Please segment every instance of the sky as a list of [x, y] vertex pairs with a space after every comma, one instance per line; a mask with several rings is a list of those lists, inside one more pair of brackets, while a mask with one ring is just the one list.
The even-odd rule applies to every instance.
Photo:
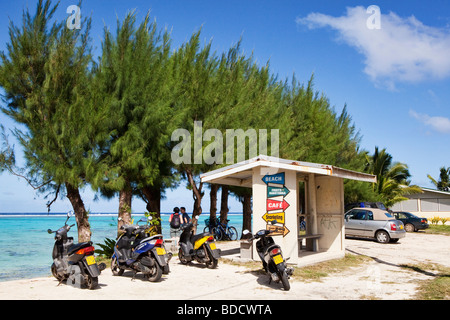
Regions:
[[[99, 56], [104, 27], [115, 30], [117, 18], [122, 19], [128, 11], [136, 9], [139, 22], [148, 11], [159, 27], [171, 30], [173, 50], [178, 47], [200, 28], [204, 45], [212, 40], [212, 48], [219, 54], [227, 50], [242, 37], [242, 48], [246, 54], [252, 54], [260, 65], [269, 63], [271, 72], [281, 80], [291, 79], [294, 74], [297, 80], [306, 83], [314, 74], [314, 89], [325, 94], [336, 111], [340, 112], [345, 104], [361, 137], [360, 148], [373, 153], [375, 147], [386, 148], [395, 161], [406, 163], [409, 167], [412, 183], [424, 187], [433, 187], [426, 174], [438, 179], [440, 166], [450, 167], [450, 2], [445, 0], [421, 1], [408, 0], [384, 1], [353, 1], [253, 0], [235, 1], [191, 0], [119, 1], [85, 0], [81, 7], [81, 17], [92, 17], [92, 37], [95, 55]], [[0, 212], [46, 212], [46, 199], [37, 193], [22, 180], [5, 172], [0, 175]], [[8, 40], [9, 20], [20, 26], [23, 9], [28, 8], [34, 13], [37, 0], [0, 2], [0, 50], [5, 50]], [[166, 191], [166, 197], [161, 204], [162, 212], [171, 212], [174, 206], [185, 206], [190, 213], [193, 203], [192, 194], [183, 182], [177, 189]], [[118, 199], [94, 201], [95, 193], [88, 187], [82, 192], [86, 207], [93, 212], [118, 212]], [[67, 7], [78, 4], [78, 0], [61, 0], [56, 15], [57, 20], [67, 20]], [[67, 199], [62, 198], [53, 204], [52, 211], [63, 212], [72, 209]], [[133, 198], [133, 212], [145, 212], [145, 205], [141, 200]], [[230, 197], [230, 212], [242, 212], [241, 203]], [[3, 114], [0, 114], [0, 123], [10, 130], [16, 125]], [[209, 197], [207, 189], [201, 205], [205, 213], [209, 208]], [[21, 154], [18, 144], [15, 149]]]

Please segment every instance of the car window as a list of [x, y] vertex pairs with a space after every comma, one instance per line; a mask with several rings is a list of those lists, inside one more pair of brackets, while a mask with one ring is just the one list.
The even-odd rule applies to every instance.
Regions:
[[367, 210], [367, 214], [368, 218], [366, 219], [370, 220], [374, 220], [373, 213], [374, 212], [368, 211]]
[[398, 213], [394, 213], [395, 218], [400, 219], [408, 219], [408, 216], [405, 214], [401, 212], [396, 212]]
[[390, 214], [386, 212], [385, 213], [386, 217], [391, 218], [392, 218], [394, 217]]
[[366, 212], [365, 210], [352, 210], [351, 212], [347, 214], [348, 217], [353, 220], [365, 220]]

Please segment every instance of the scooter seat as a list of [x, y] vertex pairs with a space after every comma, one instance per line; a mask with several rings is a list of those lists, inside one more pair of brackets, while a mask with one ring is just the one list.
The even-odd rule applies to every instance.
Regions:
[[80, 249], [87, 247], [92, 246], [92, 242], [90, 241], [86, 242], [85, 242], [74, 244], [70, 247], [69, 247], [68, 251], [68, 255], [70, 255], [79, 250]]
[[195, 243], [197, 240], [202, 238], [206, 236], [210, 236], [211, 234], [207, 232], [206, 233], [202, 233], [198, 234], [192, 236], [192, 243]]

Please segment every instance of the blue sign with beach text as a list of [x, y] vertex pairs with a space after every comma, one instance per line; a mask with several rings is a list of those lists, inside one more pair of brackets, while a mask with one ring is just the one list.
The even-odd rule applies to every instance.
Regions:
[[267, 184], [271, 183], [284, 185], [285, 183], [285, 173], [283, 172], [272, 175], [266, 175], [262, 178], [263, 182], [264, 182]]

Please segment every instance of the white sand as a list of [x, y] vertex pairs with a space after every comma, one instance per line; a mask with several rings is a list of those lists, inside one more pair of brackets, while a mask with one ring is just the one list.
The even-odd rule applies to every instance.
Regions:
[[[399, 264], [416, 264], [426, 262], [436, 263], [450, 267], [450, 237], [441, 235], [428, 235], [409, 232], [406, 237], [396, 244], [379, 244], [369, 240], [346, 239], [346, 246], [348, 253], [369, 255], [375, 259], [367, 264], [326, 278], [319, 282], [305, 282], [297, 280], [291, 280], [291, 290], [287, 292], [283, 291], [280, 284], [269, 283], [268, 276], [253, 269], [233, 265], [220, 261], [217, 269], [211, 270], [195, 262], [188, 266], [182, 265], [175, 256], [170, 263], [171, 272], [158, 283], [145, 281], [139, 273], [134, 281], [130, 272], [126, 272], [120, 277], [113, 277], [109, 268], [104, 270], [99, 278], [99, 288], [95, 290], [79, 289], [62, 284], [58, 286], [58, 282], [52, 277], [0, 282], [0, 299], [122, 299], [136, 300], [140, 299], [225, 300], [238, 300], [242, 299], [259, 300], [268, 299], [272, 300], [301, 299], [363, 299], [372, 298], [393, 300], [402, 299], [413, 299], [419, 280], [429, 279], [432, 275], [402, 268]], [[238, 241], [234, 243], [218, 243], [222, 250], [239, 247]]]

